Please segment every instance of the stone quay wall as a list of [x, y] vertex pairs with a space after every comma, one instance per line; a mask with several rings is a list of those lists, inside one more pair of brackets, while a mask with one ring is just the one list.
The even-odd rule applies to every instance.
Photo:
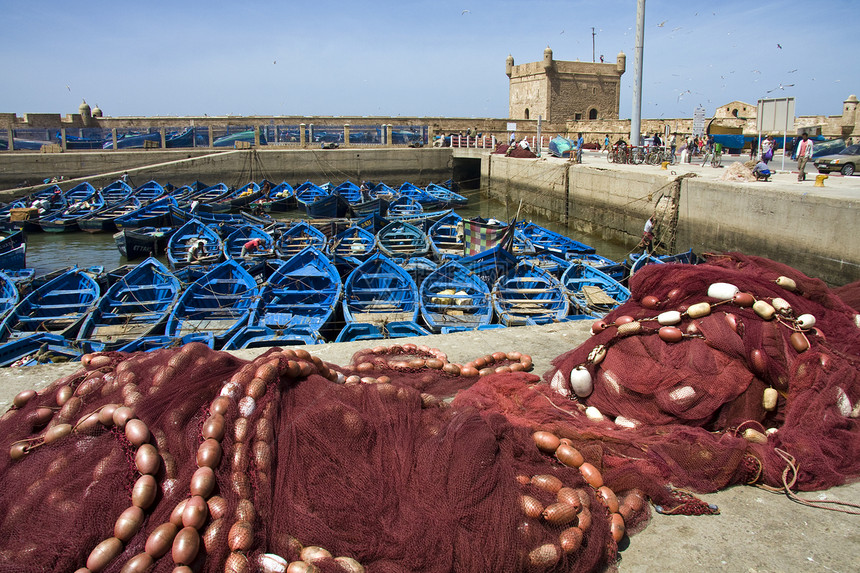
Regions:
[[[776, 183], [767, 185], [725, 182], [701, 177], [680, 177], [679, 214], [676, 236], [676, 252], [693, 249], [695, 253], [738, 251], [779, 261], [833, 285], [841, 285], [860, 280], [860, 195], [834, 196], [810, 193], [810, 188]], [[595, 234], [633, 249], [642, 236], [644, 223], [655, 211], [656, 200], [670, 193], [675, 176], [633, 169], [629, 170], [573, 164], [559, 160], [526, 160], [488, 154], [481, 158], [482, 190], [488, 196], [506, 203], [508, 212], [514, 214], [522, 199], [522, 218], [536, 213], [567, 226], [572, 237], [579, 232]]]

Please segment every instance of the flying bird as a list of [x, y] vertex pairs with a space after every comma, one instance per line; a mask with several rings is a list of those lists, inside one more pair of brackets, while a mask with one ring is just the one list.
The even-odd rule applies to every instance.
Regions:
[[657, 27], [663, 27], [668, 21], [669, 20], [665, 20], [658, 24]]
[[795, 85], [793, 84], [786, 84], [784, 85], [780, 83], [778, 87], [767, 91], [767, 93], [770, 93], [779, 90], [783, 90], [787, 87], [792, 87]]
[[71, 89], [69, 85], [66, 85], [68, 91], [69, 91], [70, 93]]
[[277, 63], [276, 59], [274, 62], [273, 60], [273, 64], [276, 64]]
[[788, 73], [793, 73], [798, 71], [798, 69], [794, 69], [787, 72]]
[[682, 28], [683, 27], [679, 26], [677, 27], [673, 29], [672, 28], [672, 32], [675, 32], [682, 29]]
[[782, 49], [782, 46], [779, 44], [777, 44], [777, 47], [780, 49]]
[[466, 9], [464, 9], [463, 11], [462, 9], [461, 15], [465, 15], [466, 13], [470, 13], [470, 10]]

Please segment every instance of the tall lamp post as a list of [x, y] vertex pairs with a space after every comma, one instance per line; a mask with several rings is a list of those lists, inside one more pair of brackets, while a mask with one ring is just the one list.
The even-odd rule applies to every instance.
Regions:
[[638, 0], [637, 5], [637, 28], [635, 44], [633, 100], [633, 105], [631, 121], [630, 138], [631, 145], [639, 145], [641, 124], [642, 82], [644, 39], [645, 9], [645, 0]]

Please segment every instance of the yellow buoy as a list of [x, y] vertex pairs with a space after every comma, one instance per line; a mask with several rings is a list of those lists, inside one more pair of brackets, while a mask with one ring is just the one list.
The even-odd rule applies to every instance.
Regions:
[[829, 176], [825, 174], [818, 174], [820, 175], [816, 175], [816, 177], [814, 185], [816, 187], [824, 187], [824, 180], [828, 178]]

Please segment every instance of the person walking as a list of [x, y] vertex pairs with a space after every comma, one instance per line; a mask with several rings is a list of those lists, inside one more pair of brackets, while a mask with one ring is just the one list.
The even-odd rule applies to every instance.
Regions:
[[582, 152], [584, 144], [584, 140], [582, 132], [579, 132], [578, 135], [576, 151], [576, 162], [582, 164]]
[[761, 142], [761, 156], [766, 165], [773, 157], [774, 150], [773, 149], [773, 143], [770, 136], [768, 136]]
[[798, 173], [798, 181], [805, 181], [806, 177], [805, 169], [808, 161], [812, 156], [813, 150], [813, 142], [808, 139], [808, 135], [805, 131], [802, 135], [802, 139], [798, 145], [797, 153]]

